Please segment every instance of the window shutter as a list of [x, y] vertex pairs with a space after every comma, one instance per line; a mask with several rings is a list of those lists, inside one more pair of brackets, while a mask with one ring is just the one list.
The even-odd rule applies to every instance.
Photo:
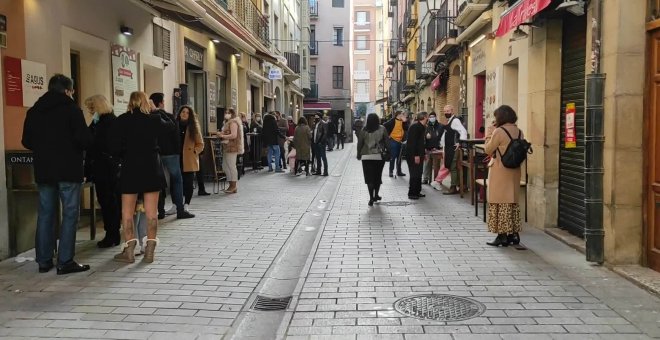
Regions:
[[154, 56], [162, 58], [165, 60], [170, 61], [171, 56], [170, 43], [170, 31], [159, 25], [153, 24], [153, 52]]

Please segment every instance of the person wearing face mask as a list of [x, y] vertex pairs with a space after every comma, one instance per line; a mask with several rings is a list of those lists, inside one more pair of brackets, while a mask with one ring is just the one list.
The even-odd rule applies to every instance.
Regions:
[[451, 185], [449, 191], [442, 193], [446, 195], [453, 195], [458, 193], [457, 187], [458, 183], [458, 169], [457, 171], [458, 153], [456, 151], [460, 146], [459, 140], [463, 140], [467, 139], [467, 132], [465, 128], [458, 117], [455, 116], [453, 105], [446, 105], [443, 110], [447, 123], [444, 129], [444, 134], [442, 137], [441, 144], [444, 149], [444, 166], [451, 171]]
[[180, 108], [179, 113], [177, 118], [180, 136], [182, 152], [181, 157], [183, 184], [184, 210], [187, 211], [193, 194], [193, 184], [195, 173], [199, 171], [199, 154], [204, 150], [204, 143], [199, 122], [196, 114], [190, 106], [185, 105]]
[[426, 112], [419, 112], [416, 116], [416, 122], [412, 124], [408, 132], [407, 149], [407, 162], [410, 174], [408, 197], [410, 199], [416, 200], [426, 196], [421, 192], [422, 186], [421, 182], [422, 180], [423, 166], [426, 157], [425, 146], [425, 136], [427, 127], [428, 117]]
[[[316, 158], [316, 166], [315, 170], [314, 175], [328, 176], [328, 163], [326, 153], [327, 142], [328, 134], [327, 129], [328, 129], [327, 125], [324, 121], [317, 118], [317, 121], [313, 129], [312, 134], [312, 147], [314, 151], [314, 155]], [[325, 170], [322, 172], [323, 168]]]
[[431, 152], [440, 149], [440, 141], [444, 131], [444, 125], [443, 125], [437, 121], [437, 116], [435, 112], [431, 112], [429, 115], [429, 120], [426, 128], [425, 141], [425, 147], [428, 157], [424, 163], [422, 180], [422, 184], [427, 184], [431, 183], [433, 170], [439, 168], [439, 159], [431, 157]]
[[233, 109], [228, 109], [224, 116], [225, 122], [221, 132], [217, 132], [217, 136], [223, 140], [223, 155], [222, 166], [227, 176], [227, 180], [230, 185], [224, 192], [228, 194], [232, 194], [237, 193], [238, 172], [237, 167], [237, 159], [238, 155], [242, 155], [245, 151], [242, 137], [243, 133], [243, 127], [236, 113]]
[[107, 248], [119, 245], [121, 239], [120, 235], [121, 215], [121, 201], [117, 178], [119, 173], [118, 160], [110, 155], [108, 141], [110, 129], [116, 118], [112, 108], [107, 99], [102, 95], [95, 95], [85, 100], [85, 105], [89, 112], [93, 113], [92, 122], [89, 127], [94, 139], [92, 147], [86, 151], [85, 166], [85, 177], [87, 182], [93, 182], [96, 190], [97, 199], [101, 208], [105, 233], [104, 238], [96, 244], [100, 248]]
[[383, 124], [387, 131], [389, 138], [389, 145], [391, 153], [391, 157], [389, 167], [389, 177], [393, 177], [393, 173], [395, 164], [396, 162], [397, 176], [405, 176], [401, 169], [401, 150], [403, 142], [405, 141], [408, 129], [407, 115], [402, 111], [396, 111], [393, 118]]
[[254, 113], [252, 116], [252, 120], [249, 128], [252, 133], [254, 133], [261, 134], [263, 127], [262, 119], [262, 115], [259, 113]]

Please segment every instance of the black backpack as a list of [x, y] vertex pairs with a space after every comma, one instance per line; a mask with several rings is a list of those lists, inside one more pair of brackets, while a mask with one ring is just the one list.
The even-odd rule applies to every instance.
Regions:
[[511, 135], [506, 129], [502, 128], [510, 139], [510, 142], [507, 148], [503, 154], [500, 152], [501, 161], [503, 165], [507, 168], [516, 169], [520, 167], [522, 163], [526, 160], [528, 154], [532, 154], [533, 150], [529, 142], [522, 138], [522, 134], [520, 131], [518, 138], [514, 139]]

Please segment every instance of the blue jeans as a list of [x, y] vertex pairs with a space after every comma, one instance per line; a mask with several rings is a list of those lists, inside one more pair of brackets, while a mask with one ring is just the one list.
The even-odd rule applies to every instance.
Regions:
[[321, 162], [323, 162], [324, 173], [328, 173], [328, 163], [326, 153], [326, 143], [319, 142], [314, 144], [313, 145], [314, 150], [315, 148], [314, 155], [316, 159], [316, 165], [317, 163], [316, 169], [315, 169], [317, 173], [321, 173]]
[[272, 172], [272, 162], [274, 161], [276, 166], [276, 170], [279, 171], [281, 170], [280, 157], [280, 149], [278, 144], [274, 144], [276, 145], [269, 145], [268, 148], [267, 153], [268, 167]]
[[55, 216], [61, 200], [62, 206], [62, 221], [60, 229], [58, 256], [58, 265], [63, 265], [72, 261], [75, 254], [75, 245], [77, 228], [78, 226], [82, 184], [71, 182], [59, 182], [55, 184], [38, 184], [39, 198], [39, 203], [36, 234], [35, 239], [36, 262], [43, 266], [52, 264], [55, 245], [54, 231], [56, 225]]
[[[170, 182], [169, 184], [172, 202], [177, 208], [177, 212], [180, 213], [184, 211], [183, 194], [183, 183], [180, 159], [180, 155], [165, 155], [160, 157], [163, 165], [169, 174], [170, 178]], [[165, 190], [164, 189], [162, 194], [161, 192], [162, 199], [159, 199], [159, 211], [164, 212], [164, 194]]]
[[390, 139], [390, 147], [391, 157], [389, 167], [389, 172], [392, 173], [394, 169], [395, 163], [396, 161], [397, 173], [402, 173], [401, 168], [401, 155], [402, 143], [396, 141], [392, 139]]

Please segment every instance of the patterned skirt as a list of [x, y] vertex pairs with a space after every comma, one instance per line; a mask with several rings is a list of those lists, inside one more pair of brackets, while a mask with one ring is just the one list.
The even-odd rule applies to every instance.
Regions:
[[520, 232], [521, 227], [520, 212], [519, 205], [516, 203], [489, 203], [488, 210], [488, 216], [487, 223], [489, 232], [500, 234], [511, 234]]

